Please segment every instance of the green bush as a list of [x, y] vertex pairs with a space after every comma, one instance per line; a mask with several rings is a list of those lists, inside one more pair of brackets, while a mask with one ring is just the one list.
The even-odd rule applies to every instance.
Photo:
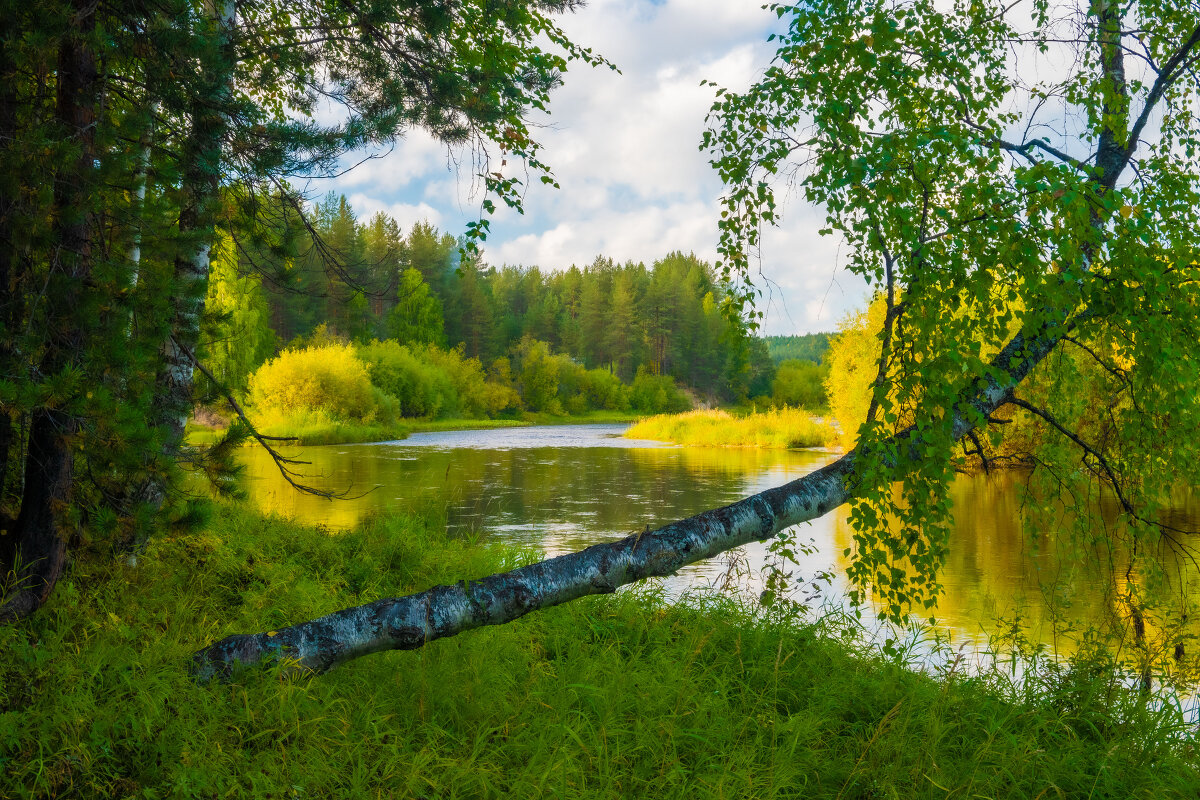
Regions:
[[454, 390], [455, 405], [446, 409], [446, 416], [483, 417], [492, 416], [514, 404], [514, 392], [500, 385], [489, 385], [480, 361], [475, 357], [465, 358], [461, 346], [449, 350], [445, 350], [429, 344], [423, 351], [424, 357], [447, 377]]
[[779, 364], [772, 385], [772, 402], [776, 407], [789, 406], [812, 410], [828, 408], [828, 397], [825, 384], [829, 371], [828, 365], [822, 366], [809, 361], [790, 359]]
[[586, 371], [584, 379], [584, 390], [589, 408], [622, 411], [628, 410], [630, 406], [630, 396], [629, 388], [624, 385], [616, 375], [606, 370], [598, 368]]
[[413, 350], [392, 340], [376, 341], [358, 348], [359, 357], [366, 363], [371, 382], [381, 391], [394, 398], [400, 407], [400, 413], [405, 417], [434, 417], [459, 405], [456, 388], [451, 379], [445, 372], [421, 357], [422, 349]]
[[648, 413], [675, 413], [687, 410], [690, 406], [688, 399], [675, 386], [674, 379], [669, 376], [652, 374], [642, 365], [638, 370], [630, 390], [630, 405], [636, 410]]
[[523, 339], [516, 349], [517, 360], [519, 364], [517, 381], [524, 406], [528, 411], [556, 414], [563, 413], [562, 403], [559, 399], [559, 377], [563, 359], [551, 355], [548, 344], [527, 337]]

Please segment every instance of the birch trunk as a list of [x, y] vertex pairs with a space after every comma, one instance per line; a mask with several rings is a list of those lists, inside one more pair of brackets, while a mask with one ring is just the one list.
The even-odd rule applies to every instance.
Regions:
[[[160, 349], [161, 363], [156, 375], [155, 398], [151, 413], [151, 425], [163, 433], [163, 456], [169, 460], [175, 457], [182, 442], [187, 418], [192, 406], [193, 366], [191, 355], [197, 348], [207, 288], [210, 249], [215, 233], [214, 225], [219, 198], [222, 146], [229, 121], [222, 108], [229, 95], [233, 69], [232, 32], [235, 21], [235, 5], [229, 0], [218, 0], [211, 10], [219, 54], [191, 113], [190, 130], [183, 149], [183, 204], [179, 219], [179, 234], [195, 243], [191, 252], [177, 259], [174, 266], [174, 288], [168, 332]], [[139, 500], [158, 508], [164, 503], [167, 489], [165, 473], [152, 474], [136, 494]]]
[[[768, 539], [788, 527], [819, 517], [849, 500], [854, 490], [857, 453], [852, 451], [821, 470], [727, 506], [649, 531], [507, 572], [398, 598], [384, 599], [275, 631], [230, 636], [195, 653], [191, 669], [200, 680], [229, 676], [236, 665], [281, 659], [293, 660], [298, 668], [321, 673], [347, 660], [385, 650], [418, 648], [431, 641], [483, 626], [504, 624], [536, 610], [562, 604], [586, 595], [609, 593], [621, 586], [650, 577], [671, 575], [683, 566], [753, 541]], [[1007, 378], [1002, 384], [989, 377], [987, 387], [955, 408], [954, 435], [960, 438], [1004, 404], [1014, 388], [1057, 343], [1056, 335], [1043, 335], [1028, 341], [1018, 334], [992, 362]], [[920, 443], [914, 428], [897, 434], [897, 451], [915, 460]]]

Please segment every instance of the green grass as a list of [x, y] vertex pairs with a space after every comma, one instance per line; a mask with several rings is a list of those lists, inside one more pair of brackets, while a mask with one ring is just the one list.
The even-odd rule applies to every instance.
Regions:
[[541, 412], [524, 412], [522, 418], [532, 424], [541, 425], [586, 424], [604, 424], [627, 423], [635, 422], [646, 417], [644, 413], [631, 411], [593, 410], [578, 414], [571, 414], [557, 415]]
[[660, 415], [643, 420], [630, 428], [624, 435], [629, 438], [668, 441], [684, 445], [701, 446], [750, 447], [781, 449], [832, 446], [836, 443], [836, 434], [828, 424], [817, 421], [804, 410], [784, 407], [740, 416], [721, 410], [700, 410], [676, 414]]
[[534, 556], [446, 537], [437, 516], [378, 519], [353, 532], [336, 535], [252, 514], [240, 507], [222, 507], [201, 533], [162, 536], [130, 567], [110, 557], [79, 557], [46, 608], [21, 625], [0, 629], [0, 795], [7, 797], [374, 797], [849, 798], [1096, 797], [1194, 798], [1200, 781], [1195, 744], [1176, 738], [1178, 720], [1116, 689], [1108, 672], [1089, 668], [1053, 671], [1017, 690], [1000, 677], [932, 679], [861, 647], [834, 627], [766, 616], [713, 597], [693, 607], [666, 607], [651, 591], [593, 598], [406, 652], [367, 656], [320, 677], [291, 678], [271, 669], [251, 670], [231, 684], [195, 685], [184, 668], [193, 650], [228, 633], [267, 630], [353, 604], [510, 567]]
[[[632, 422], [644, 416], [633, 412], [593, 411], [578, 415], [557, 415], [527, 412], [519, 419], [410, 419], [395, 425], [366, 424], [321, 418], [292, 420], [282, 424], [269, 424], [261, 427], [260, 432], [266, 435], [296, 437], [298, 445], [326, 445], [397, 440], [416, 432], [491, 429], [536, 425], [617, 423]], [[185, 432], [185, 441], [192, 446], [210, 445], [224, 434], [224, 428], [214, 428], [188, 423]]]

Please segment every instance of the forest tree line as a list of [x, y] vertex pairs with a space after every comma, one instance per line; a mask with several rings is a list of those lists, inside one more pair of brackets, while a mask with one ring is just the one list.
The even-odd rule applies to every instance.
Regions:
[[[620, 406], [622, 401], [570, 400], [587, 393], [578, 385], [604, 383], [594, 372], [601, 369], [633, 391], [633, 408], [648, 411], [678, 410], [677, 383], [714, 402], [734, 402], [771, 394], [775, 369], [765, 343], [722, 311], [725, 294], [710, 265], [691, 254], [674, 252], [649, 265], [598, 257], [589, 265], [557, 271], [517, 266], [492, 267], [479, 258], [463, 258], [460, 240], [419, 221], [405, 234], [394, 219], [381, 212], [362, 223], [344, 197], [328, 194], [314, 209], [306, 231], [293, 220], [285, 221], [269, 247], [233, 233], [215, 247], [207, 300], [208, 318], [202, 356], [215, 376], [233, 391], [247, 395], [252, 374], [277, 352], [347, 342], [363, 348], [374, 340], [403, 344], [409, 357], [430, 362], [429, 353], [457, 349], [461, 358], [476, 359], [490, 381], [517, 390], [520, 403], [501, 402], [496, 390], [484, 405], [497, 410], [573, 411]], [[557, 359], [553, 379], [565, 384], [558, 403], [522, 378], [531, 362]], [[657, 404], [636, 393], [639, 383], [644, 396], [649, 381], [668, 399]], [[401, 402], [407, 416], [424, 416], [410, 411], [433, 408], [428, 401]], [[201, 382], [200, 393], [213, 396], [213, 385]], [[610, 386], [590, 393], [613, 395]]]

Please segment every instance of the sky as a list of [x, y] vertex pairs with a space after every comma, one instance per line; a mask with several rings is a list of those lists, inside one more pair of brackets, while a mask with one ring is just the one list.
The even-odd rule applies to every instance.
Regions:
[[[766, 68], [775, 49], [765, 40], [778, 22], [754, 0], [592, 0], [581, 11], [559, 18], [563, 28], [576, 43], [593, 48], [618, 66], [620, 73], [573, 62], [562, 87], [552, 93], [548, 115], [530, 119], [561, 189], [536, 184], [526, 193], [524, 217], [502, 208], [493, 218], [483, 257], [489, 264], [535, 266], [547, 271], [591, 264], [597, 255], [649, 264], [674, 250], [692, 252], [710, 262], [715, 261], [721, 183], [698, 146], [715, 88], [699, 84], [706, 79], [734, 91], [746, 89]], [[767, 313], [762, 332], [782, 335], [834, 330], [847, 312], [865, 306], [866, 289], [861, 280], [839, 268], [839, 240], [817, 234], [823, 216], [796, 195], [784, 195], [782, 225], [765, 235], [756, 284], [766, 291], [758, 306]], [[345, 194], [361, 219], [385, 210], [406, 230], [424, 219], [457, 236], [478, 216], [482, 198], [473, 179], [469, 155], [453, 153], [422, 132], [413, 132], [390, 150], [329, 181], [328, 189]]]

